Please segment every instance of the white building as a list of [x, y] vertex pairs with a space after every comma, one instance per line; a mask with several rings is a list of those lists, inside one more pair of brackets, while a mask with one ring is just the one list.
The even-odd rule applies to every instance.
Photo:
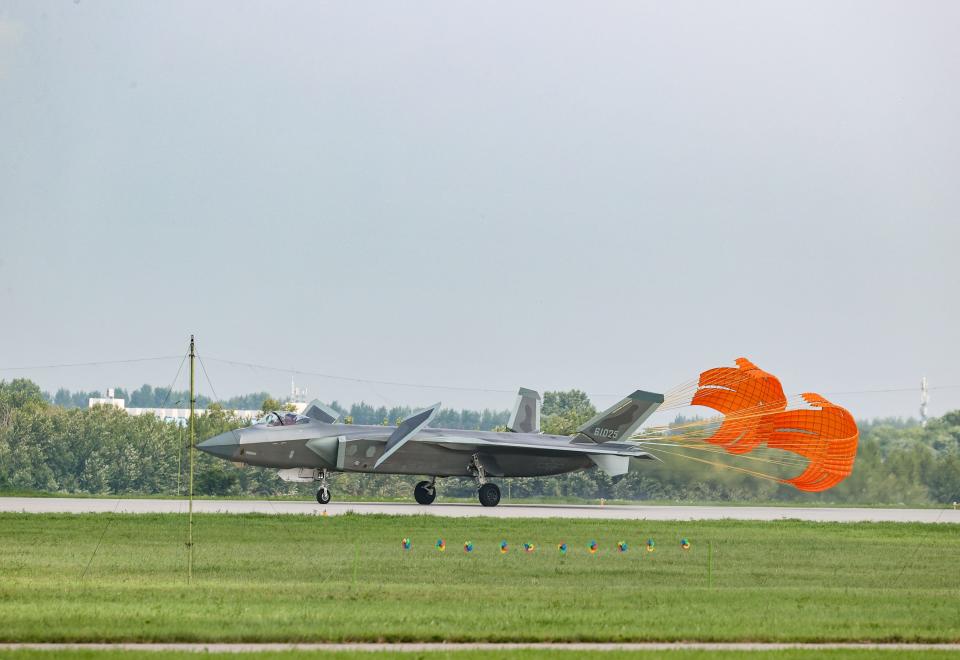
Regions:
[[[188, 422], [190, 412], [188, 408], [127, 408], [124, 399], [116, 398], [114, 389], [108, 389], [107, 397], [97, 398], [88, 398], [88, 409], [97, 406], [110, 406], [124, 411], [131, 415], [153, 415], [165, 421], [172, 422], [184, 425]], [[250, 421], [257, 419], [264, 414], [259, 410], [233, 410], [232, 413], [241, 418]], [[201, 416], [207, 413], [206, 409], [197, 408], [194, 413]], [[301, 412], [306, 404], [293, 404], [298, 407], [297, 412]]]

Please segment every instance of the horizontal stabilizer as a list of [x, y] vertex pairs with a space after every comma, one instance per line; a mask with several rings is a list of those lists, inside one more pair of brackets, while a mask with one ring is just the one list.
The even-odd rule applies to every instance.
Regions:
[[521, 387], [518, 392], [515, 406], [507, 425], [507, 430], [518, 433], [539, 433], [542, 401], [538, 392]]
[[340, 416], [338, 412], [315, 399], [309, 403], [303, 411], [303, 415], [320, 422], [334, 424], [339, 420]]
[[430, 407], [415, 413], [403, 420], [393, 432], [387, 441], [384, 452], [375, 463], [374, 469], [376, 469], [418, 432], [428, 424], [438, 412], [441, 404], [439, 402]]
[[607, 410], [597, 415], [581, 427], [578, 432], [597, 444], [610, 441], [627, 440], [635, 431], [664, 401], [664, 395], [637, 390]]

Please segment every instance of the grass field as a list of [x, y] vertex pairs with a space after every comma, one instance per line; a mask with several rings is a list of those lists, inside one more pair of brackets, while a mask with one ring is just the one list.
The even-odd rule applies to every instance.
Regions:
[[[752, 660], [813, 660], [823, 658], [830, 660], [867, 660], [878, 657], [901, 660], [922, 660], [956, 658], [957, 654], [949, 651], [859, 650], [846, 649], [834, 650], [807, 650], [791, 649], [772, 651], [712, 651], [690, 650], [650, 651], [559, 651], [551, 649], [497, 651], [495, 657], [508, 657], [514, 660], [536, 660], [559, 657], [563, 660], [578, 660], [583, 657], [598, 660], [655, 660], [666, 657], [670, 660], [738, 660], [745, 658]], [[66, 660], [130, 660], [144, 658], [151, 660], [194, 660], [199, 657], [220, 660], [302, 660], [321, 657], [330, 660], [485, 660], [492, 656], [489, 651], [456, 651], [407, 653], [401, 652], [321, 652], [299, 651], [264, 652], [236, 654], [232, 653], [165, 652], [147, 651], [142, 652], [120, 651], [46, 651], [22, 650], [18, 651], [0, 651], [0, 659], [7, 658], [18, 660], [50, 660], [54, 658]]]
[[[363, 516], [196, 516], [194, 581], [186, 584], [185, 517], [170, 515], [68, 515], [0, 514], [0, 641], [437, 641], [476, 640], [499, 641], [960, 641], [960, 531], [953, 525], [887, 524], [825, 524], [794, 522], [667, 522]], [[713, 547], [712, 578], [708, 584], [708, 544]], [[446, 552], [438, 552], [433, 545], [439, 536], [447, 540]], [[656, 539], [655, 553], [642, 548], [648, 537]], [[596, 556], [586, 551], [591, 538], [600, 544]], [[566, 557], [555, 550], [561, 540], [570, 544]], [[684, 535], [693, 543], [689, 552], [678, 547]], [[498, 552], [501, 538], [511, 543], [508, 554]], [[616, 552], [618, 540], [629, 542], [628, 553]], [[532, 554], [522, 552], [523, 541], [537, 544]], [[403, 536], [414, 542], [411, 551], [400, 548]], [[474, 541], [473, 553], [462, 551], [464, 540]]]

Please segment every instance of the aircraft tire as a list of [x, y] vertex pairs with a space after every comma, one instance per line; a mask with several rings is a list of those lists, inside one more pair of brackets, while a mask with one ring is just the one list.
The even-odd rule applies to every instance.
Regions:
[[328, 504], [330, 502], [331, 496], [330, 492], [328, 488], [321, 488], [317, 490], [316, 498], [317, 502], [322, 505]]
[[496, 506], [499, 504], [501, 497], [500, 489], [495, 483], [487, 483], [480, 486], [478, 493], [478, 499], [483, 506], [490, 507]]
[[436, 497], [436, 489], [430, 487], [430, 481], [421, 481], [416, 486], [414, 490], [414, 497], [418, 504], [425, 505], [429, 505], [433, 503]]

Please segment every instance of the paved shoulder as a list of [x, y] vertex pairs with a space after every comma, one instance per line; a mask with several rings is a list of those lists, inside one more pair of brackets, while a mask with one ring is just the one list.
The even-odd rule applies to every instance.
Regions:
[[[200, 513], [337, 515], [349, 512], [376, 514], [411, 515], [426, 514], [451, 517], [568, 518], [649, 520], [771, 520], [794, 519], [822, 522], [897, 522], [960, 523], [960, 509], [896, 509], [710, 506], [662, 506], [512, 505], [506, 504], [493, 508], [483, 507], [477, 504], [436, 504], [429, 506], [399, 503], [334, 503], [319, 505], [311, 501], [229, 500], [194, 500], [194, 511]], [[55, 513], [185, 513], [188, 509], [186, 500], [160, 499], [42, 498], [0, 497], [0, 512]]]

